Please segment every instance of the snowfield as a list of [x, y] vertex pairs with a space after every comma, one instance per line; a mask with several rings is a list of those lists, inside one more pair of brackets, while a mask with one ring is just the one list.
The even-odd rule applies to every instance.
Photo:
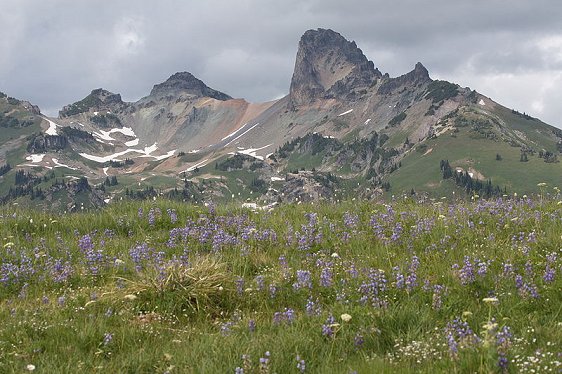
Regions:
[[44, 132], [48, 135], [52, 135], [53, 136], [58, 135], [56, 128], [60, 126], [51, 120], [46, 117], [40, 117], [42, 118], [47, 121], [48, 121], [49, 125], [49, 128]]
[[257, 155], [256, 152], [257, 151], [264, 149], [271, 146], [274, 143], [272, 143], [265, 146], [257, 148], [250, 148], [237, 151], [238, 154], [242, 154], [250, 156], [259, 160], [264, 160], [264, 157], [262, 156]]
[[205, 166], [208, 159], [206, 159], [188, 168], [184, 171], [182, 172], [189, 172], [195, 170], [196, 168]]
[[[260, 124], [258, 122], [245, 131], [239, 135], [235, 137], [223, 146], [225, 147], [232, 143], [253, 129]], [[240, 129], [240, 130], [244, 129], [246, 125]]]
[[46, 154], [33, 154], [31, 155], [26, 157], [26, 160], [30, 161], [33, 163], [38, 163], [42, 161], [45, 155]]
[[351, 110], [348, 110], [342, 113], [338, 114], [338, 116], [342, 116], [350, 113], [353, 112], [353, 109], [349, 109]]
[[159, 149], [156, 142], [153, 145], [145, 147], [144, 149], [136, 149], [130, 148], [120, 152], [105, 156], [99, 156], [91, 155], [84, 153], [80, 153], [80, 156], [95, 162], [104, 163], [109, 161], [114, 160], [118, 157], [125, 155], [129, 153], [137, 153], [141, 155], [136, 157], [150, 157], [158, 161], [171, 157], [177, 150], [170, 151], [163, 155], [156, 156], [151, 154]]
[[71, 167], [65, 164], [60, 163], [57, 158], [52, 158], [52, 161], [55, 165], [55, 167], [64, 167], [73, 170], [78, 170], [78, 168]]

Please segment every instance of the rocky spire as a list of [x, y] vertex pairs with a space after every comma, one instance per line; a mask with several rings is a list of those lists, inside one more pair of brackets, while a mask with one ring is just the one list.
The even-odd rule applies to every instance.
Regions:
[[290, 90], [290, 104], [293, 108], [311, 103], [319, 98], [342, 98], [351, 93], [353, 90], [370, 86], [376, 80], [383, 75], [374, 66], [373, 62], [369, 61], [355, 43], [347, 40], [337, 32], [327, 29], [307, 30], [300, 40]]

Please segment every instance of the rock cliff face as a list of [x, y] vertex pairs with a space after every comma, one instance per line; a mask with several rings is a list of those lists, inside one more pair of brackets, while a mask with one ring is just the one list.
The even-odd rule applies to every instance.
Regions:
[[183, 94], [188, 94], [199, 98], [202, 97], [208, 97], [223, 101], [233, 99], [229, 95], [213, 89], [209, 87], [203, 82], [195, 77], [190, 72], [179, 72], [174, 74], [164, 82], [154, 86], [150, 94], [151, 97], [159, 97], [171, 95], [176, 96]]
[[319, 29], [306, 31], [299, 43], [294, 72], [290, 86], [289, 105], [293, 108], [311, 103], [320, 98], [335, 98], [346, 99], [356, 91], [370, 87], [374, 83], [383, 75], [375, 68], [373, 62], [368, 60], [355, 43], [347, 40], [340, 34], [328, 29]]
[[427, 70], [419, 61], [413, 70], [399, 77], [390, 79], [385, 82], [380, 86], [378, 90], [378, 94], [386, 95], [391, 94], [397, 89], [401, 87], [406, 86], [414, 87], [421, 83], [427, 83], [432, 81]]

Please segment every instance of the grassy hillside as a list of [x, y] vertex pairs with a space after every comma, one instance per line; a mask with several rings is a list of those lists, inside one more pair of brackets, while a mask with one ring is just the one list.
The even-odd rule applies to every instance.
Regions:
[[[543, 182], [553, 185], [562, 185], [562, 163], [547, 163], [535, 153], [534, 155], [528, 154], [528, 162], [521, 162], [521, 148], [513, 146], [505, 141], [494, 139], [488, 139], [474, 136], [472, 129], [468, 127], [460, 127], [456, 131], [450, 130], [436, 138], [425, 141], [422, 147], [418, 144], [415, 149], [411, 150], [402, 161], [402, 167], [390, 175], [388, 179], [393, 189], [397, 193], [413, 188], [417, 191], [425, 191], [437, 195], [451, 196], [453, 184], [444, 182], [439, 166], [441, 160], [448, 160], [453, 168], [459, 167], [465, 170], [475, 170], [478, 177], [485, 180], [490, 178], [493, 184], [507, 189], [509, 193], [527, 194], [538, 191], [537, 184]], [[542, 140], [542, 144], [551, 144], [555, 149], [555, 142]], [[532, 134], [541, 137], [541, 133], [526, 129]]]
[[281, 206], [267, 213], [243, 210], [235, 206], [193, 206], [162, 201], [115, 204], [99, 212], [53, 215], [13, 207], [0, 210], [0, 319], [0, 372], [13, 373], [29, 370], [46, 373], [105, 372], [166, 373], [206, 372], [211, 373], [334, 373], [535, 372], [556, 372], [560, 370], [562, 259], [560, 251], [562, 224], [561, 195], [544, 194], [533, 200], [499, 200], [452, 204], [417, 203], [407, 200], [390, 204], [356, 203]]

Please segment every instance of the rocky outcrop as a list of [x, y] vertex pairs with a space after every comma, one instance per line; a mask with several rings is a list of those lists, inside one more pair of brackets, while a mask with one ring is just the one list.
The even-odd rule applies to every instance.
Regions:
[[164, 82], [154, 86], [150, 94], [151, 97], [174, 96], [176, 99], [181, 93], [199, 97], [208, 97], [223, 101], [232, 99], [229, 95], [211, 88], [188, 72], [178, 72], [173, 75]]
[[311, 103], [320, 98], [349, 98], [355, 91], [367, 88], [383, 75], [375, 68], [373, 62], [368, 60], [355, 43], [347, 40], [337, 32], [327, 29], [319, 29], [306, 31], [300, 41], [290, 88], [289, 105], [293, 108]]
[[115, 94], [99, 87], [99, 89], [95, 89], [87, 96], [82, 100], [66, 106], [59, 112], [59, 117], [63, 118], [82, 113], [87, 112], [91, 110], [96, 111], [119, 111], [128, 105], [122, 101], [120, 94]]
[[385, 95], [391, 94], [398, 89], [404, 86], [409, 86], [414, 87], [422, 83], [428, 83], [432, 81], [427, 70], [419, 61], [413, 70], [403, 75], [396, 78], [392, 78], [384, 82], [379, 88], [377, 92], [378, 94]]
[[28, 153], [44, 153], [51, 150], [55, 151], [57, 150], [61, 150], [67, 147], [68, 143], [68, 140], [66, 136], [56, 135], [48, 135], [41, 134], [34, 136], [32, 136], [28, 143], [27, 148]]

